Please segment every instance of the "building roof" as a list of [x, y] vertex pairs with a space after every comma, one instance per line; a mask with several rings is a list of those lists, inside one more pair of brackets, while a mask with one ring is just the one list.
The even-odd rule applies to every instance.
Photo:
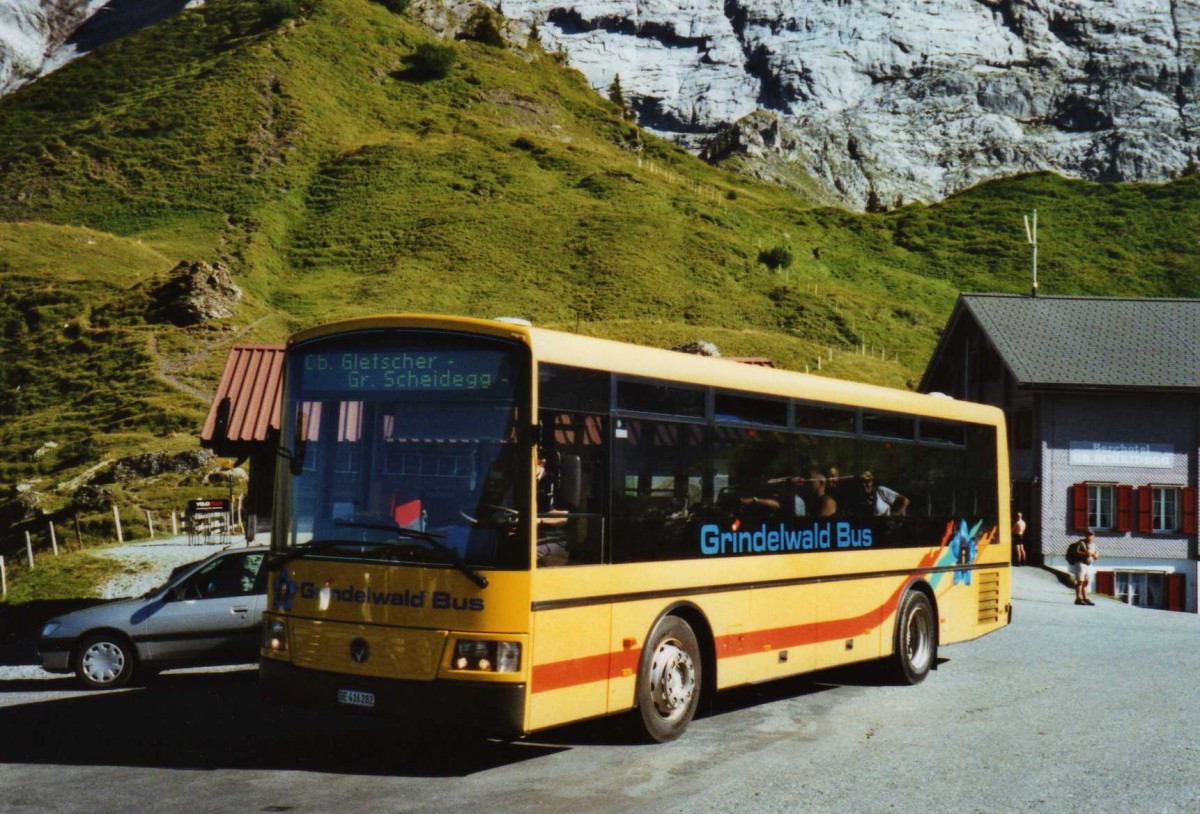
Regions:
[[[992, 344], [1019, 386], [1044, 387], [1180, 390], [1200, 390], [1200, 350], [1195, 339], [1200, 336], [1200, 300], [964, 294], [959, 299], [943, 337], [943, 344], [964, 315], [974, 319]], [[940, 344], [933, 357], [935, 361], [944, 350]]]
[[240, 445], [266, 442], [280, 429], [281, 378], [284, 352], [284, 346], [243, 344], [231, 346], [220, 382], [201, 433], [201, 445], [212, 448], [220, 454], [238, 454]]

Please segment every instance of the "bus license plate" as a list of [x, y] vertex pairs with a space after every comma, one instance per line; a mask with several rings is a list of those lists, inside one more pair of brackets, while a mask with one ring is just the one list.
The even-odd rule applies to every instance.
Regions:
[[373, 693], [354, 690], [338, 689], [337, 699], [339, 703], [361, 707], [374, 707], [375, 703], [375, 697]]

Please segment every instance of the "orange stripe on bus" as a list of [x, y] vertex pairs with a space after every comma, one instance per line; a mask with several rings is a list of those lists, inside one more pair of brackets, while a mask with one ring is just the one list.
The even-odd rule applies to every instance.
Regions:
[[610, 653], [594, 655], [533, 666], [532, 692], [544, 692], [608, 679]]
[[[765, 645], [775, 649], [807, 645], [864, 635], [878, 626], [878, 621], [891, 615], [895, 610], [902, 592], [908, 583], [905, 579], [881, 606], [863, 614], [843, 619], [761, 630], [718, 637], [715, 642], [718, 660], [762, 651]], [[624, 670], [637, 670], [641, 649], [628, 649], [533, 666], [531, 689], [534, 694], [625, 676]], [[923, 557], [918, 567], [923, 568], [932, 564], [940, 552], [936, 549]]]

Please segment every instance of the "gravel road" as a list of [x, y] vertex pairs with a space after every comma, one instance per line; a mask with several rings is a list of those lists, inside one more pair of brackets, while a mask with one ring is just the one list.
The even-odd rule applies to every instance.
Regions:
[[99, 595], [105, 599], [139, 596], [160, 585], [176, 567], [200, 560], [229, 546], [204, 544], [188, 545], [186, 536], [96, 550], [92, 552], [97, 556], [113, 559], [126, 565], [126, 569], [103, 586]]

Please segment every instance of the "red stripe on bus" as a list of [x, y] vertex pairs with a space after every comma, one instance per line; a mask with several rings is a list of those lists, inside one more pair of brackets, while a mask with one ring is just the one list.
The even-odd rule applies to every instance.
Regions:
[[[765, 646], [773, 650], [851, 638], [869, 633], [880, 621], [893, 613], [908, 582], [904, 580], [880, 606], [863, 614], [848, 618], [754, 631], [717, 637], [715, 642], [717, 658], [729, 658], [761, 651]], [[637, 671], [641, 649], [628, 649], [533, 666], [531, 692], [538, 693], [621, 677], [628, 671]], [[941, 550], [935, 549], [923, 557], [917, 568], [929, 567], [937, 558]]]
[[532, 676], [532, 692], [543, 692], [605, 680], [608, 678], [610, 654], [603, 653], [595, 655], [549, 663], [534, 666]]

